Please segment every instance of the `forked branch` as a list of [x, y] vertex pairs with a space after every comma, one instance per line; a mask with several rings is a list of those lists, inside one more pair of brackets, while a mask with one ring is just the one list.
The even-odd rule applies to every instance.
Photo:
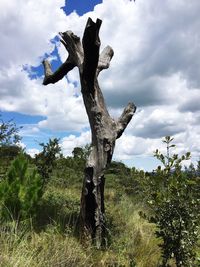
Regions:
[[65, 47], [68, 51], [69, 55], [66, 61], [53, 73], [52, 70], [50, 62], [48, 60], [44, 60], [43, 62], [45, 73], [45, 75], [43, 83], [45, 85], [47, 85], [51, 83], [55, 83], [63, 78], [70, 71], [76, 66], [80, 68], [83, 61], [83, 51], [82, 46], [80, 40], [80, 38], [75, 35], [71, 31], [67, 31], [63, 33], [60, 33], [61, 39], [62, 37], [61, 42]]
[[63, 45], [64, 45], [69, 54], [70, 60], [72, 60], [75, 65], [79, 68], [81, 68], [81, 65], [83, 61], [84, 56], [83, 55], [83, 50], [82, 45], [80, 41], [80, 38], [77, 36], [71, 31], [67, 31], [62, 33], [61, 32], [59, 33], [61, 37], [61, 41]]

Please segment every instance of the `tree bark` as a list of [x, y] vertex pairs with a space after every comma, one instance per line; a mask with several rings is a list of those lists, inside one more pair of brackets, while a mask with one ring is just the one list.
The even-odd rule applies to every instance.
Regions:
[[92, 134], [91, 149], [86, 165], [81, 199], [80, 218], [81, 232], [85, 235], [90, 235], [98, 248], [104, 243], [105, 231], [105, 218], [104, 195], [104, 190], [105, 180], [104, 173], [107, 166], [111, 161], [113, 155], [116, 139], [121, 136], [136, 110], [135, 104], [131, 103], [125, 108], [121, 116], [117, 121], [111, 118], [105, 104], [104, 98], [98, 83], [97, 77], [102, 70], [108, 68], [114, 53], [111, 47], [107, 46], [99, 56], [100, 45], [99, 32], [102, 21], [97, 19], [96, 23], [89, 18], [86, 25], [82, 41], [70, 31], [60, 34], [62, 38], [61, 42], [64, 44], [69, 54], [68, 58], [55, 73], [52, 72], [50, 63], [46, 59], [43, 63], [45, 71], [45, 77], [43, 83], [45, 85], [56, 82], [62, 78], [72, 69], [76, 66], [78, 66], [81, 84], [81, 89], [85, 107], [88, 116]]

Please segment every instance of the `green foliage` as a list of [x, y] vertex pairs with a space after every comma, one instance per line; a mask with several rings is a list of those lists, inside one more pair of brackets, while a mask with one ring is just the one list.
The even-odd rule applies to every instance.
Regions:
[[[125, 193], [130, 196], [134, 196], [134, 198], [138, 197], [138, 201], [142, 200], [144, 196], [141, 197], [141, 191], [143, 190], [143, 186], [142, 182], [145, 176], [145, 172], [143, 170], [139, 170], [134, 167], [130, 168], [128, 168], [125, 164], [121, 162], [113, 161], [110, 165], [105, 174], [106, 180], [106, 188], [112, 187], [117, 189], [119, 194], [121, 192], [122, 194]], [[114, 176], [113, 178], [111, 177]]]
[[[175, 266], [174, 259], [182, 257], [177, 266], [199, 266], [199, 262], [194, 262], [195, 244], [197, 239], [198, 221], [198, 203], [200, 188], [198, 171], [192, 165], [182, 171], [181, 166], [184, 160], [189, 158], [189, 154], [180, 157], [176, 155], [169, 155], [173, 146], [171, 137], [164, 140], [167, 147], [166, 155], [156, 151], [155, 156], [164, 164], [164, 168], [158, 167], [153, 174], [144, 172], [134, 168], [129, 168], [121, 162], [112, 162], [105, 175], [106, 179], [105, 193], [107, 240], [107, 250], [97, 250], [88, 243], [82, 246], [77, 234], [77, 227], [80, 205], [80, 197], [85, 164], [89, 151], [89, 146], [81, 148], [75, 148], [72, 157], [58, 157], [60, 150], [57, 139], [52, 140], [47, 144], [42, 144], [43, 150], [35, 159], [30, 160], [24, 155], [17, 164], [13, 162], [8, 175], [1, 176], [5, 179], [0, 182], [0, 210], [5, 219], [19, 219], [34, 218], [27, 229], [27, 219], [19, 224], [15, 221], [13, 233], [11, 228], [13, 224], [9, 221], [0, 225], [0, 266], [90, 266], [122, 266], [155, 267], [161, 263], [161, 251], [163, 256], [163, 266]], [[150, 223], [141, 216], [146, 213], [154, 223]], [[3, 154], [13, 154], [9, 147], [7, 151], [1, 153], [3, 161]], [[35, 170], [35, 164], [43, 177], [39, 176]], [[197, 261], [200, 254], [197, 249]], [[157, 231], [157, 237], [153, 232]], [[144, 204], [148, 201], [148, 206]]]
[[80, 171], [84, 171], [87, 158], [88, 158], [90, 151], [90, 145], [87, 144], [85, 147], [75, 147], [72, 152], [73, 156], [73, 162], [71, 166], [71, 167], [76, 169]]
[[7, 177], [0, 182], [0, 203], [2, 219], [7, 220], [16, 220], [25, 219], [29, 218], [35, 214], [39, 201], [42, 195], [42, 185], [40, 176], [37, 174], [36, 170], [28, 170], [28, 162], [23, 154], [20, 154], [13, 162], [8, 172]]
[[13, 145], [2, 145], [4, 146], [0, 146], [0, 179], [3, 179], [5, 176], [10, 165], [12, 160], [21, 152], [22, 152], [22, 150], [19, 146]]
[[48, 144], [41, 143], [40, 145], [41, 145], [43, 149], [40, 153], [36, 155], [35, 162], [38, 172], [41, 176], [43, 181], [43, 186], [47, 184], [49, 180], [50, 176], [51, 173], [55, 165], [57, 156], [60, 155], [61, 148], [60, 147], [58, 141], [59, 143], [59, 139], [55, 138], [56, 139], [50, 139]]
[[156, 149], [155, 156], [164, 165], [163, 169], [159, 166], [153, 175], [148, 177], [146, 181], [146, 187], [149, 197], [148, 202], [153, 212], [152, 220], [150, 221], [156, 223], [158, 229], [155, 234], [163, 240], [163, 244], [161, 245], [163, 254], [162, 253], [163, 260], [162, 265], [163, 267], [168, 266], [168, 262], [170, 258], [174, 258], [177, 266], [191, 267], [194, 266], [194, 261], [195, 257], [194, 250], [198, 237], [199, 206], [200, 202], [199, 193], [197, 189], [199, 185], [199, 178], [189, 176], [184, 172], [182, 170], [182, 161], [190, 159], [190, 152], [180, 157], [176, 154], [170, 155], [170, 148], [175, 147], [175, 145], [170, 143], [174, 140], [167, 135], [163, 141], [167, 147], [167, 151], [166, 156], [157, 150]]
[[69, 230], [69, 225], [72, 231], [76, 231], [76, 222], [78, 222], [79, 211], [80, 207], [80, 192], [76, 190], [59, 189], [53, 186], [48, 186], [48, 188], [44, 194], [41, 200], [37, 213], [37, 228], [44, 229], [47, 225], [51, 224], [56, 225], [58, 230], [63, 233]]
[[9, 161], [14, 159], [21, 151], [22, 153], [22, 151], [21, 147], [15, 145], [11, 145], [7, 146], [8, 145], [2, 145], [4, 146], [0, 146], [0, 158], [1, 160], [5, 160], [5, 159]]
[[[0, 117], [0, 146], [4, 145], [17, 144], [21, 139], [21, 138], [18, 133], [21, 128], [17, 128], [16, 124], [12, 121], [14, 120], [9, 120], [8, 122], [4, 122]], [[1, 114], [0, 116], [1, 118]]]
[[50, 181], [49, 182], [49, 186], [56, 186], [62, 188], [71, 188], [75, 186], [76, 187], [81, 188], [84, 174], [83, 175], [84, 167], [80, 170], [79, 171], [80, 166], [78, 164], [79, 160], [78, 162], [76, 159], [69, 157], [65, 158], [63, 158], [57, 159], [56, 163], [56, 167], [54, 168], [52, 172]]
[[22, 150], [22, 149], [17, 145], [21, 138], [18, 133], [21, 127], [17, 128], [16, 124], [11, 120], [6, 122], [1, 119], [1, 113], [0, 116], [0, 179], [4, 178], [7, 171], [11, 162]]
[[200, 161], [199, 159], [197, 163], [196, 174], [199, 178], [200, 176]]
[[80, 158], [84, 159], [84, 152], [82, 148], [80, 147], [75, 147], [72, 152], [74, 158]]

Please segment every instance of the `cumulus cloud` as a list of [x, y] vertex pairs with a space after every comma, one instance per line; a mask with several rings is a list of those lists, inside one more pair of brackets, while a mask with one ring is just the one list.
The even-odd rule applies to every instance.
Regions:
[[59, 0], [55, 2], [42, 0], [40, 1], [25, 0], [13, 1], [8, 1], [2, 0], [0, 3], [0, 24], [2, 25], [0, 33], [1, 45], [4, 52], [0, 54], [1, 67], [8, 68], [12, 65], [18, 66], [22, 64], [36, 64], [40, 63], [40, 56], [49, 51], [54, 47], [49, 41], [52, 38], [62, 29], [63, 22], [65, 19], [65, 13], [59, 8], [64, 5], [64, 0]]
[[40, 152], [38, 149], [32, 148], [33, 149], [28, 149], [26, 150], [27, 154], [29, 154], [32, 158], [36, 157], [34, 156]]
[[71, 156], [73, 151], [74, 147], [84, 147], [85, 145], [90, 143], [91, 135], [90, 131], [85, 131], [87, 132], [83, 132], [78, 136], [74, 135], [70, 135], [62, 139], [60, 143], [63, 153], [66, 156]]
[[[0, 24], [3, 25], [0, 32], [1, 44], [3, 53], [0, 54], [1, 65], [0, 68], [0, 109], [4, 111], [13, 111], [31, 115], [42, 115], [47, 118], [40, 122], [38, 127], [56, 130], [80, 130], [88, 125], [85, 110], [81, 98], [75, 96], [77, 92], [74, 82], [73, 75], [71, 75], [69, 80], [65, 79], [61, 81], [54, 86], [51, 85], [47, 87], [42, 86], [42, 79], [38, 78], [34, 80], [30, 78], [31, 74], [29, 71], [29, 77], [22, 67], [26, 65], [28, 70], [30, 65], [37, 65], [41, 64], [42, 58], [45, 54], [50, 55], [56, 45], [49, 41], [60, 31], [64, 31], [66, 26], [67, 20], [65, 15], [61, 7], [65, 5], [65, 1], [60, 0], [55, 3], [45, 1], [20, 0], [22, 1], [1, 1], [0, 6]], [[51, 56], [50, 57], [51, 60], [56, 59]]]
[[38, 123], [38, 127], [43, 128], [48, 128], [54, 130], [80, 130], [88, 125], [88, 123], [82, 99], [81, 97], [75, 97], [74, 95], [76, 91], [74, 84], [69, 82], [65, 79], [56, 84], [45, 87], [42, 84], [42, 80], [38, 79], [30, 80], [25, 72], [19, 71], [16, 69], [11, 69], [9, 74], [0, 73], [0, 84], [1, 88], [0, 95], [0, 108], [4, 111], [13, 111], [31, 115], [41, 115], [48, 118]]
[[[35, 125], [39, 129], [48, 129], [66, 131], [80, 131], [80, 136], [71, 135], [62, 140], [62, 145], [67, 155], [74, 146], [89, 143], [89, 134], [81, 131], [89, 126], [81, 96], [79, 79], [77, 69], [70, 72], [67, 78], [54, 85], [43, 87], [41, 78], [31, 79], [21, 67], [26, 64], [36, 66], [40, 64], [42, 57], [50, 55], [56, 45], [49, 41], [60, 31], [72, 30], [76, 34], [81, 37], [88, 17], [101, 18], [103, 22], [100, 33], [102, 49], [108, 44], [112, 46], [115, 54], [109, 69], [102, 72], [99, 79], [106, 101], [113, 116], [117, 117], [128, 102], [132, 101], [138, 106], [137, 113], [128, 127], [125, 134], [117, 143], [115, 154], [117, 158], [130, 158], [135, 155], [147, 155], [159, 145], [160, 138], [166, 135], [175, 135], [180, 151], [191, 150], [197, 158], [199, 152], [200, 128], [199, 92], [200, 86], [200, 22], [199, 18], [200, 2], [196, 0], [167, 0], [162, 3], [158, 0], [147, 1], [111, 0], [103, 0], [102, 4], [97, 5], [94, 10], [80, 17], [74, 12], [67, 17], [61, 8], [66, 2], [61, 0], [55, 2], [43, 0], [37, 1], [30, 0], [10, 1], [1, 0], [0, 5], [0, 24], [3, 25], [0, 32], [2, 51], [0, 55], [1, 64], [0, 69], [0, 110], [14, 111], [32, 115], [42, 115], [46, 118]], [[56, 42], [60, 59], [64, 61], [67, 56], [66, 49]]]
[[183, 131], [186, 130], [187, 125], [186, 124], [186, 119], [185, 117], [183, 121], [181, 121], [182, 117], [182, 114], [177, 112], [173, 109], [170, 107], [164, 107], [161, 109], [158, 107], [153, 108], [155, 109], [150, 109], [150, 114], [148, 114], [148, 109], [146, 110], [141, 111], [141, 113], [139, 113], [136, 119], [138, 121], [134, 123], [135, 127], [131, 130], [134, 131], [134, 135], [146, 138], [162, 138], [163, 136], [170, 135], [174, 135]]
[[179, 110], [182, 112], [191, 112], [195, 113], [199, 111], [200, 111], [200, 94], [199, 89], [190, 90], [187, 95], [182, 102], [182, 103], [179, 104]]

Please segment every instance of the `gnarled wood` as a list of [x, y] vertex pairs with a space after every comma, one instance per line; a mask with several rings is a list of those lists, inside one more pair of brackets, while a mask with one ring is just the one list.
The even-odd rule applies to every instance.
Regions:
[[86, 110], [89, 120], [92, 136], [91, 150], [86, 165], [81, 199], [80, 218], [80, 224], [83, 235], [91, 235], [92, 239], [98, 248], [104, 243], [105, 223], [104, 190], [105, 179], [104, 174], [106, 168], [111, 161], [113, 155], [116, 139], [121, 136], [135, 112], [136, 108], [133, 103], [129, 103], [123, 112], [120, 118], [116, 121], [110, 116], [106, 106], [105, 101], [97, 80], [98, 74], [104, 69], [108, 68], [114, 53], [110, 46], [106, 47], [99, 56], [100, 44], [99, 32], [102, 21], [98, 19], [95, 23], [89, 18], [87, 22], [81, 44], [80, 39], [70, 31], [60, 34], [62, 38], [62, 42], [69, 54], [68, 58], [56, 72], [52, 73], [50, 64], [45, 60], [43, 64], [45, 71], [44, 85], [56, 82], [68, 73], [73, 67], [77, 66], [79, 70], [81, 85], [81, 89]]

